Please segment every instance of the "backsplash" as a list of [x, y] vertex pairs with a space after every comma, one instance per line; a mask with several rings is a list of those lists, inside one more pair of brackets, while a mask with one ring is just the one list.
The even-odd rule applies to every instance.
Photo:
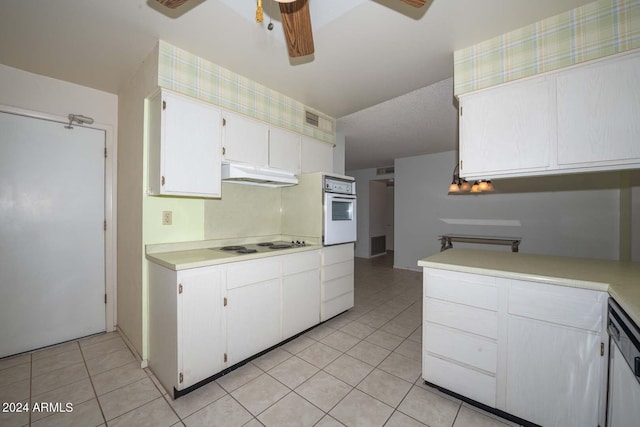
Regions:
[[240, 75], [163, 41], [159, 41], [159, 56], [158, 79], [159, 86], [182, 93], [239, 113], [330, 143], [335, 143], [335, 119], [320, 114], [331, 122], [332, 131], [326, 132], [305, 124], [305, 109], [318, 113], [299, 102], [278, 92], [268, 88]]
[[633, 49], [640, 48], [640, 0], [600, 0], [543, 20], [469, 47], [454, 52], [454, 94], [456, 95], [496, 85], [517, 79], [561, 68]]

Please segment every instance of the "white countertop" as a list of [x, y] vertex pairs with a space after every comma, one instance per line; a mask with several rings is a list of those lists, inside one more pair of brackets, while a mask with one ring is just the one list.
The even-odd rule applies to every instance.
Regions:
[[155, 248], [147, 248], [146, 258], [150, 261], [175, 271], [217, 265], [231, 262], [235, 262], [295, 253], [300, 252], [321, 249], [322, 245], [309, 245], [302, 247], [296, 247], [285, 249], [280, 249], [269, 252], [260, 252], [248, 254], [238, 254], [234, 252], [227, 252], [215, 249], [207, 248], [194, 248], [190, 249], [182, 243], [174, 250], [170, 250], [170, 245], [163, 245], [165, 251], [156, 252]]
[[594, 259], [539, 255], [520, 253], [462, 249], [450, 249], [418, 261], [418, 266], [480, 274], [574, 287], [605, 291], [610, 294], [638, 325], [640, 325], [640, 263], [623, 262]]

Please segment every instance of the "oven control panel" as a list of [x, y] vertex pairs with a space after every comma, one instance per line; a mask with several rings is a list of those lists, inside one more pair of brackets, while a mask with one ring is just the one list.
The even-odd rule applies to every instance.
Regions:
[[355, 194], [355, 181], [349, 181], [336, 178], [329, 177], [325, 177], [324, 182], [324, 191], [328, 192], [344, 194]]

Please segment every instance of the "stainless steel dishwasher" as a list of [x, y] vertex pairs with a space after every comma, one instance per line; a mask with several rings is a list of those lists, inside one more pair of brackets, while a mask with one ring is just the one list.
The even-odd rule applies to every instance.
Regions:
[[608, 307], [608, 330], [610, 337], [609, 381], [608, 390], [607, 427], [631, 427], [640, 425], [640, 329], [616, 302], [610, 297]]

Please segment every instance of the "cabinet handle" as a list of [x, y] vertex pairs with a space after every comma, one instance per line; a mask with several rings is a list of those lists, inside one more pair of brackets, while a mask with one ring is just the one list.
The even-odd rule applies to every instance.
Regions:
[[166, 101], [163, 100], [162, 103], [162, 109], [165, 110], [166, 110]]
[[161, 178], [161, 185], [164, 186], [165, 184], [165, 178], [163, 175]]
[[222, 121], [222, 126], [226, 126], [226, 118], [223, 118]]
[[225, 155], [226, 153], [226, 148], [224, 147], [222, 147], [222, 155]]

